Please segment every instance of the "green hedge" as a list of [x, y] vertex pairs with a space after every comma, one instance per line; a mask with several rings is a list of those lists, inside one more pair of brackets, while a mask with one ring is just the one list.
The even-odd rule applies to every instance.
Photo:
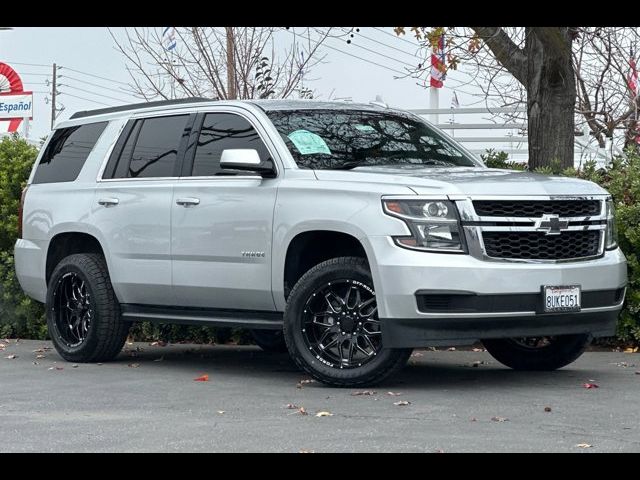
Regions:
[[[43, 307], [23, 294], [15, 276], [13, 260], [13, 247], [17, 234], [17, 215], [21, 192], [37, 154], [37, 149], [18, 137], [3, 137], [0, 143], [0, 337], [13, 337], [43, 339], [47, 336]], [[581, 177], [596, 182], [612, 193], [618, 211], [616, 216], [620, 246], [625, 253], [629, 264], [629, 286], [625, 305], [619, 326], [618, 339], [623, 342], [640, 344], [640, 265], [638, 255], [640, 251], [640, 153], [628, 152], [626, 159], [617, 158], [607, 170], [596, 170], [594, 163], [588, 163], [579, 171], [571, 169], [561, 170], [554, 165], [541, 169], [542, 173]], [[159, 326], [141, 322], [132, 329], [133, 339], [144, 341], [159, 339], [175, 342], [180, 341], [214, 342], [223, 343], [231, 339], [240, 343], [248, 342], [249, 338], [245, 331], [173, 325]], [[507, 153], [490, 150], [482, 157], [489, 167], [524, 169], [523, 165], [509, 162]]]

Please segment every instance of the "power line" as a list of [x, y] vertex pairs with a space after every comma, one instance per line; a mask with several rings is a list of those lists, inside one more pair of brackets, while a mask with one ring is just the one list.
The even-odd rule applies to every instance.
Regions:
[[403, 76], [406, 75], [406, 72], [402, 72], [387, 66], [378, 63], [344, 51], [326, 44], [323, 45], [323, 46], [330, 49], [344, 54], [354, 58], [358, 59], [385, 69]]
[[69, 67], [63, 66], [65, 67], [59, 67], [73, 72], [84, 75], [100, 79], [106, 81], [112, 82], [118, 84], [125, 85], [123, 86], [128, 86], [130, 85], [125, 82], [124, 82], [107, 78], [102, 76], [89, 73], [78, 70]]
[[[339, 52], [343, 54], [360, 60], [377, 66], [398, 74], [401, 75], [406, 75], [406, 72], [401, 72], [392, 68], [378, 63], [347, 52], [327, 44], [328, 43], [323, 43], [323, 47]], [[288, 32], [295, 36], [297, 35], [293, 31], [284, 29]], [[330, 37], [333, 38], [335, 37]]]
[[416, 54], [415, 53], [411, 53], [402, 49], [393, 46], [376, 39], [363, 34], [362, 32], [356, 32], [355, 34], [356, 36], [364, 38], [372, 42], [374, 42], [381, 45], [385, 47], [405, 54], [414, 58], [416, 58]]
[[[403, 61], [398, 59], [384, 54], [355, 43], [351, 42], [348, 44], [369, 52], [404, 65], [413, 68], [417, 67], [416, 66]], [[321, 34], [326, 35], [327, 32], [323, 32], [322, 30], [312, 27], [315, 31]], [[337, 40], [338, 38], [334, 36], [329, 37]]]
[[62, 95], [66, 95], [74, 98], [91, 102], [105, 106], [110, 107], [114, 105], [112, 105], [101, 102], [91, 99], [71, 94], [64, 92], [59, 93]]
[[111, 88], [107, 87], [80, 79], [66, 75], [65, 78], [96, 87], [114, 92], [133, 96], [133, 95], [121, 90]]
[[3, 61], [6, 63], [16, 65], [26, 66], [43, 67], [49, 68], [51, 67], [50, 63], [49, 65], [45, 64], [25, 63], [16, 62], [8, 61]]
[[371, 27], [381, 32], [398, 40], [411, 44], [411, 45], [415, 46], [415, 43], [399, 36], [398, 36], [386, 31], [379, 27]]
[[48, 72], [47, 74], [43, 73], [22, 72], [21, 72], [20, 75], [21, 76], [27, 75], [34, 76], [43, 76], [47, 77], [51, 75]]
[[87, 93], [97, 96], [124, 103], [131, 103], [127, 100], [125, 100], [94, 92], [94, 91], [84, 89], [73, 85], [67, 84], [60, 84], [60, 86], [64, 86], [68, 87]]

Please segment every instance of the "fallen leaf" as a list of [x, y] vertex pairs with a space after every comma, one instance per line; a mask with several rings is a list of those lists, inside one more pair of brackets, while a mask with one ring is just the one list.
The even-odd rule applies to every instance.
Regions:
[[160, 362], [164, 360], [164, 357], [162, 356], [158, 358], [153, 360], [155, 362]]
[[35, 361], [31, 362], [34, 364], [32, 365], [39, 365], [39, 362]]
[[0, 348], [5, 348], [7, 345], [4, 343], [0, 343]]
[[477, 353], [478, 352], [484, 352], [485, 350], [481, 348], [473, 348], [472, 351]]
[[133, 345], [133, 342], [131, 341], [127, 341], [126, 344], [129, 345]]
[[53, 370], [60, 371], [64, 369], [63, 367], [55, 366], [56, 367], [51, 367], [47, 369], [49, 370]]
[[415, 352], [413, 353], [412, 353], [411, 357], [422, 357], [423, 355], [423, 353], [419, 352]]
[[286, 408], [289, 409], [299, 409], [299, 407], [297, 405], [290, 403], [286, 405]]
[[577, 444], [576, 447], [585, 449], [588, 448], [592, 448], [592, 446], [591, 444], [583, 443], [579, 443], [581, 444]]
[[436, 453], [445, 453], [443, 449], [439, 448], [440, 449], [436, 449], [435, 452]]
[[314, 450], [302, 449], [298, 452], [301, 453], [315, 453]]
[[136, 368], [140, 367], [140, 364], [138, 363], [131, 363], [127, 365], [129, 366], [128, 367], [132, 368]]
[[9, 355], [4, 358], [8, 359], [14, 359], [18, 358], [18, 356], [14, 354], [10, 355]]
[[80, 366], [78, 364], [74, 364], [73, 363], [72, 368], [77, 368]]
[[406, 406], [411, 404], [411, 402], [410, 401], [402, 400], [404, 401], [399, 401], [392, 403], [396, 406]]
[[472, 417], [470, 421], [473, 422], [477, 422], [477, 421], [476, 417]]
[[223, 414], [226, 412], [223, 410], [218, 410], [217, 413], [222, 415]]
[[157, 346], [164, 347], [168, 344], [166, 342], [162, 341], [155, 341], [151, 343], [150, 342], [150, 346]]
[[42, 353], [46, 351], [42, 348], [39, 348], [34, 350], [33, 349], [33, 353]]
[[46, 357], [46, 356], [42, 354], [38, 354], [37, 356], [36, 354], [36, 359], [42, 359]]
[[624, 349], [624, 353], [637, 353], [639, 349], [638, 347], [629, 347]]
[[308, 413], [304, 407], [300, 407], [298, 410], [298, 413], [302, 415], [308, 415]]
[[451, 347], [446, 350], [448, 351], [456, 351], [456, 348], [455, 347]]
[[365, 390], [367, 391], [363, 391], [353, 392], [352, 391], [351, 396], [372, 396], [376, 394], [378, 392], [373, 391]]
[[548, 406], [545, 406], [544, 408], [544, 412], [548, 412], [547, 413], [552, 411], [552, 408]]
[[599, 388], [599, 385], [594, 383], [584, 383], [583, 386], [584, 388], [589, 389]]
[[326, 417], [333, 416], [333, 414], [327, 411], [321, 411], [315, 414], [316, 417]]
[[504, 422], [509, 421], [509, 419], [504, 417], [496, 416], [495, 416], [491, 418], [491, 421], [498, 422]]
[[194, 381], [203, 382], [208, 382], [209, 380], [209, 376], [208, 374], [204, 374], [194, 379]]
[[311, 379], [303, 379], [297, 383], [296, 388], [300, 389], [301, 388], [306, 384], [315, 383], [315, 380]]
[[474, 361], [472, 365], [472, 367], [476, 368], [480, 366], [480, 365], [484, 365], [486, 363], [483, 361]]
[[399, 396], [403, 394], [399, 392], [395, 392], [390, 391], [386, 392], [387, 395], [394, 396]]

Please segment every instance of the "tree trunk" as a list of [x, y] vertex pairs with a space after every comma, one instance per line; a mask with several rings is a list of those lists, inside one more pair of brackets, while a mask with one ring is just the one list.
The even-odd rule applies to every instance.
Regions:
[[[542, 34], [528, 27], [525, 48], [527, 59], [527, 79], [526, 83], [527, 99], [529, 150], [529, 168], [533, 169], [544, 166], [574, 167], [574, 136], [575, 132], [574, 115], [576, 96], [575, 74], [571, 56], [571, 41], [565, 29], [562, 36], [560, 48], [549, 48], [549, 40], [540, 38]], [[558, 41], [557, 37], [552, 41]]]

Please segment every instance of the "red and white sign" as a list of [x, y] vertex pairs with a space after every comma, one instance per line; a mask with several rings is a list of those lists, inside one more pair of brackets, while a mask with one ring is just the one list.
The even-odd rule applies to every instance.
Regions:
[[32, 119], [33, 115], [33, 93], [24, 91], [22, 92], [0, 93], [0, 120], [21, 119], [27, 118]]
[[[8, 64], [0, 62], [0, 94], [25, 94], [24, 90], [22, 80], [16, 71]], [[0, 121], [0, 132], [7, 132], [11, 133], [17, 131], [24, 117], [11, 117], [7, 122], [3, 121]], [[32, 101], [31, 106], [32, 108], [33, 102]]]

